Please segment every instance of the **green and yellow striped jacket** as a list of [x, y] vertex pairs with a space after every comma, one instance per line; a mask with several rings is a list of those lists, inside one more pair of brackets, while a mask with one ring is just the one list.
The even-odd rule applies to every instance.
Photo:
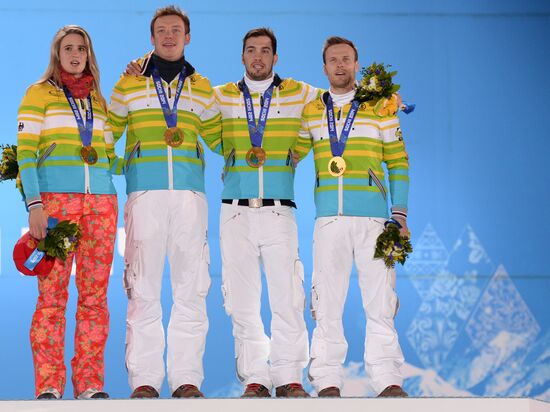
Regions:
[[[18, 162], [27, 205], [40, 199], [40, 192], [110, 194], [115, 194], [110, 168], [115, 164], [113, 140], [108, 140], [109, 127], [106, 123], [107, 116], [94, 91], [91, 91], [93, 115], [93, 128], [92, 145], [98, 153], [98, 162], [92, 165], [85, 164], [80, 155], [82, 142], [73, 113], [62, 89], [51, 82], [36, 84], [29, 87], [18, 110]], [[75, 99], [81, 111], [82, 117], [85, 118], [86, 99]], [[55, 147], [38, 168], [37, 161], [55, 142]]]
[[[215, 87], [215, 94], [222, 118], [222, 126], [223, 154], [226, 161], [226, 167], [224, 171], [224, 186], [222, 199], [245, 199], [254, 198], [277, 199], [294, 199], [294, 171], [289, 151], [295, 144], [300, 126], [300, 118], [304, 105], [318, 96], [318, 90], [306, 83], [287, 78], [274, 88], [261, 148], [266, 151], [266, 162], [261, 168], [251, 168], [246, 161], [246, 154], [252, 146], [251, 144], [243, 96], [238, 83], [229, 83]], [[253, 100], [256, 122], [260, 111], [260, 93], [250, 93]]]
[[[343, 156], [347, 168], [341, 177], [333, 177], [328, 170], [330, 160], [333, 156], [330, 144], [325, 103], [329, 92], [325, 92], [322, 97], [310, 103], [304, 108], [299, 139], [295, 148], [302, 160], [313, 146], [316, 173], [315, 198], [317, 217], [338, 215], [355, 216], [388, 217], [387, 189], [383, 164], [385, 163], [388, 171], [392, 210], [406, 213], [408, 196], [409, 181], [408, 172], [409, 166], [398, 118], [397, 116], [379, 116], [375, 114], [374, 105], [367, 103], [361, 104], [349, 135]], [[343, 107], [336, 123], [339, 137], [351, 104], [349, 103]]]
[[[203, 148], [197, 137], [199, 133], [211, 150], [221, 152], [221, 129], [220, 116], [215, 105], [213, 90], [208, 79], [194, 71], [193, 67], [186, 62], [188, 75], [185, 80], [178, 104], [178, 119], [177, 126], [184, 131], [184, 141], [180, 147], [169, 147], [163, 138], [167, 126], [151, 76], [143, 76], [123, 75], [114, 88], [109, 107], [109, 115], [115, 142], [119, 139], [127, 126], [125, 149], [125, 174], [128, 193], [145, 190], [192, 190], [204, 192], [204, 167]], [[179, 75], [169, 84], [162, 80], [169, 103], [172, 108]], [[140, 141], [140, 150], [133, 150]]]

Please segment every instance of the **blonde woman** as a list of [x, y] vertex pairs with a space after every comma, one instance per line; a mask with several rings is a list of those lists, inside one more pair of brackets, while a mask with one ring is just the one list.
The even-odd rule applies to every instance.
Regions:
[[90, 37], [84, 28], [72, 25], [60, 28], [53, 40], [48, 68], [40, 80], [28, 88], [18, 112], [18, 162], [29, 215], [30, 234], [37, 239], [45, 238], [49, 217], [76, 222], [80, 228], [82, 236], [75, 252], [64, 261], [57, 260], [51, 272], [46, 276], [38, 276], [39, 294], [30, 332], [35, 374], [35, 388], [37, 399], [59, 399], [63, 395], [66, 377], [64, 360], [65, 312], [73, 257], [76, 257], [76, 284], [78, 291], [74, 356], [71, 362], [74, 396], [80, 399], [109, 398], [104, 391], [104, 349], [108, 333], [109, 319], [106, 294], [113, 253], [117, 219], [117, 200], [111, 176], [111, 168], [116, 168], [112, 140], [105, 138], [111, 134], [106, 131], [106, 105], [99, 86], [99, 73]]

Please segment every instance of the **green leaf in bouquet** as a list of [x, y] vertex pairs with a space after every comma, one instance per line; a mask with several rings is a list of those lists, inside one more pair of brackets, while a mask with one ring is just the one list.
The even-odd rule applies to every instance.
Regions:
[[0, 181], [16, 179], [19, 172], [19, 169], [17, 161], [17, 145], [0, 145], [0, 148], [2, 151], [0, 158]]
[[[80, 229], [78, 225], [67, 220], [58, 223], [55, 228], [49, 230], [45, 239], [40, 242], [39, 249], [45, 252], [49, 256], [63, 260], [66, 260], [69, 253], [74, 251], [76, 242], [80, 239]], [[69, 243], [66, 242], [65, 239], [69, 239]]]
[[387, 268], [393, 268], [396, 262], [399, 263], [404, 264], [408, 256], [412, 251], [412, 246], [408, 237], [401, 236], [399, 229], [395, 224], [389, 224], [379, 236], [376, 243], [375, 252], [374, 257], [383, 259]]

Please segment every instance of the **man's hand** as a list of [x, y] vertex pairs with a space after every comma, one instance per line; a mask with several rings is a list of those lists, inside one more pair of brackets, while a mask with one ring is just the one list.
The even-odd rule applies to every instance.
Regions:
[[299, 154], [297, 152], [293, 151], [292, 154], [292, 159], [294, 166], [294, 168], [296, 168], [300, 159], [299, 156]]
[[406, 219], [400, 216], [393, 216], [392, 218], [396, 221], [401, 225], [400, 232], [400, 234], [401, 236], [410, 238], [410, 232], [408, 228]]
[[401, 108], [403, 104], [403, 100], [402, 98], [398, 92], [397, 91], [394, 95], [396, 99], [396, 103], [398, 108]]
[[48, 215], [42, 207], [36, 207], [38, 208], [31, 209], [29, 213], [29, 230], [32, 237], [36, 239], [41, 240], [45, 238], [47, 232], [46, 230], [48, 226]]
[[127, 65], [125, 73], [127, 75], [132, 75], [137, 76], [141, 75], [141, 67], [137, 62], [137, 60], [133, 60]]

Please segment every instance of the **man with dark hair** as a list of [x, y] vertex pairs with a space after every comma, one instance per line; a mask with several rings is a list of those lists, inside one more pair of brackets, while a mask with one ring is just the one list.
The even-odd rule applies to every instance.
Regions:
[[270, 39], [273, 56], [277, 56], [277, 40], [275, 35], [273, 31], [269, 28], [263, 27], [259, 27], [261, 28], [256, 28], [251, 30], [247, 32], [243, 38], [242, 43], [242, 53], [244, 54], [247, 43], [247, 41], [251, 38], [266, 37]]
[[395, 270], [386, 268], [383, 259], [374, 259], [376, 241], [388, 219], [388, 211], [383, 161], [388, 169], [393, 221], [400, 224], [402, 233], [407, 233], [408, 159], [396, 114], [378, 115], [373, 102], [360, 103], [355, 98], [356, 74], [359, 69], [357, 51], [353, 43], [346, 39], [334, 37], [327, 40], [323, 49], [324, 70], [331, 88], [319, 98], [305, 106], [302, 116], [302, 126], [295, 150], [301, 159], [313, 148], [317, 178], [315, 188], [316, 218], [313, 248], [312, 313], [316, 321], [311, 347], [310, 379], [320, 397], [339, 397], [343, 381], [343, 365], [347, 351], [342, 319], [352, 265], [356, 266], [363, 303], [367, 318], [364, 359], [366, 372], [371, 379], [373, 388], [381, 396], [402, 397], [407, 395], [401, 387], [403, 379], [400, 370], [403, 358], [394, 322], [398, 307], [398, 301], [395, 291]]
[[323, 48], [322, 57], [323, 55], [323, 63], [326, 64], [326, 52], [329, 47], [337, 45], [348, 45], [353, 51], [355, 57], [355, 61], [358, 61], [358, 53], [356, 48], [353, 42], [347, 39], [341, 37], [335, 36], [330, 36], [325, 42]]
[[199, 388], [203, 379], [202, 361], [208, 324], [206, 308], [206, 297], [210, 285], [207, 234], [207, 204], [204, 192], [203, 149], [198, 139], [199, 132], [211, 150], [221, 150], [220, 133], [220, 117], [215, 105], [213, 90], [208, 79], [197, 72], [184, 56], [184, 48], [190, 42], [189, 18], [178, 7], [170, 6], [156, 11], [151, 23], [151, 41], [155, 50], [138, 61], [141, 66], [139, 76], [123, 76], [114, 87], [109, 112], [115, 140], [119, 139], [127, 126], [126, 139], [125, 171], [128, 198], [125, 208], [126, 245], [124, 282], [128, 297], [126, 364], [133, 398], [157, 398], [165, 375], [164, 356], [165, 343], [160, 296], [165, 258], [169, 259], [173, 304], [167, 335], [167, 367], [168, 383], [173, 397], [204, 397]]
[[[303, 370], [308, 362], [308, 337], [303, 315], [304, 310], [303, 267], [298, 254], [297, 228], [293, 211], [294, 203], [294, 167], [291, 149], [298, 137], [299, 121], [303, 106], [318, 95], [318, 90], [304, 83], [288, 78], [282, 79], [272, 70], [277, 61], [275, 34], [268, 28], [258, 28], [249, 31], [243, 38], [242, 60], [245, 70], [244, 78], [215, 88], [216, 99], [222, 116], [222, 137], [225, 162], [220, 228], [224, 304], [227, 314], [232, 317], [238, 377], [246, 387], [242, 397], [270, 397], [274, 385], [277, 397], [308, 397], [301, 384]], [[260, 312], [261, 304], [261, 265], [264, 269], [269, 291], [269, 299], [272, 313], [271, 339], [265, 334]]]

